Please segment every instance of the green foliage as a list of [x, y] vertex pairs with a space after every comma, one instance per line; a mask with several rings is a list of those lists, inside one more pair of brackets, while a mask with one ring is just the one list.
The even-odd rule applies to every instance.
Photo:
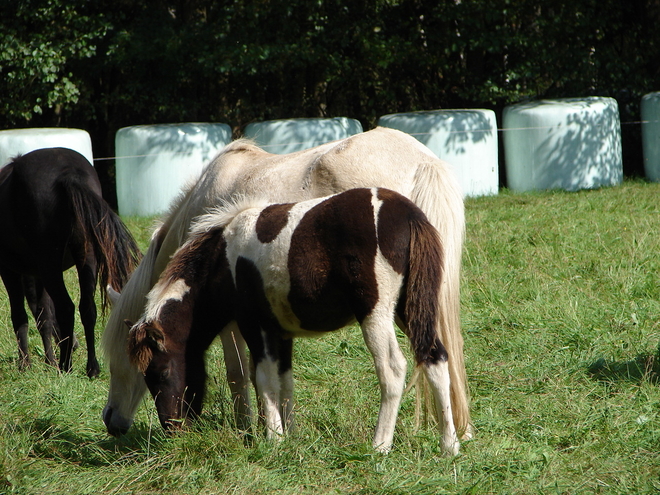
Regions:
[[90, 81], [79, 67], [96, 53], [96, 42], [105, 35], [108, 26], [101, 16], [88, 16], [85, 11], [86, 1], [74, 1], [6, 0], [0, 6], [0, 119], [6, 125], [28, 122], [34, 117], [49, 111], [56, 118], [64, 111], [71, 109], [79, 102], [81, 91]]
[[422, 109], [484, 106], [497, 107], [526, 98], [598, 95], [616, 96], [636, 115], [639, 96], [660, 86], [660, 47], [655, 28], [660, 19], [660, 11], [653, 1], [587, 0], [562, 1], [550, 0], [435, 2], [423, 0], [321, 0], [314, 2], [295, 0], [216, 1], [212, 0], [125, 0], [117, 1], [7, 0], [0, 9], [0, 125], [75, 123], [84, 128], [96, 126], [113, 132], [119, 126], [167, 121], [225, 121], [237, 127], [258, 119], [344, 115], [360, 119], [367, 126], [386, 113]]
[[[619, 187], [575, 193], [555, 192], [516, 194], [504, 190], [499, 196], [468, 200], [462, 293], [462, 315], [466, 358], [476, 436], [455, 459], [441, 456], [437, 432], [432, 425], [415, 430], [413, 393], [404, 397], [391, 454], [378, 456], [369, 448], [378, 409], [378, 389], [371, 359], [358, 329], [350, 328], [321, 339], [299, 339], [295, 345], [294, 364], [298, 434], [279, 444], [269, 444], [258, 431], [252, 436], [242, 435], [232, 426], [231, 407], [219, 346], [212, 347], [207, 358], [209, 377], [208, 395], [201, 419], [183, 434], [168, 436], [161, 431], [151, 399], [146, 399], [129, 434], [119, 439], [108, 438], [100, 417], [107, 395], [108, 371], [96, 380], [84, 377], [85, 351], [76, 351], [73, 374], [59, 375], [36, 358], [32, 370], [17, 372], [15, 342], [11, 334], [8, 303], [3, 289], [0, 297], [0, 419], [0, 493], [175, 493], [190, 494], [253, 493], [455, 494], [510, 493], [656, 493], [660, 488], [660, 368], [657, 348], [660, 337], [660, 209], [657, 201], [660, 185], [629, 181]], [[152, 224], [150, 220], [126, 219], [143, 248], [147, 245]], [[31, 332], [31, 350], [37, 355], [41, 344], [36, 331]], [[66, 281], [75, 290], [74, 273]]]

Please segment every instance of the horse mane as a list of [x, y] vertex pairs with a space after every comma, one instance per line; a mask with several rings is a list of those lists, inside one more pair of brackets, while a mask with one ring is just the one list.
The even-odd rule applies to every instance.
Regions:
[[[231, 143], [221, 150], [202, 171], [198, 178], [189, 182], [171, 203], [168, 211], [161, 216], [157, 223], [146, 253], [124, 288], [120, 297], [110, 315], [102, 336], [102, 346], [109, 361], [122, 362], [126, 360], [126, 329], [123, 319], [136, 320], [143, 314], [146, 296], [154, 286], [176, 248], [180, 247], [189, 234], [189, 220], [187, 215], [194, 212], [200, 199], [203, 205], [217, 196], [216, 185], [213, 180], [206, 180], [215, 178], [215, 169], [232, 153], [256, 152], [265, 153], [248, 139], [239, 139]], [[205, 191], [200, 195], [200, 190]]]
[[[147, 251], [143, 257], [141, 262], [134, 271], [122, 291], [122, 295], [114, 305], [109, 317], [106, 327], [113, 325], [113, 328], [121, 329], [124, 325], [122, 319], [137, 319], [141, 314], [145, 303], [142, 297], [131, 297], [132, 294], [139, 293], [149, 286], [155, 261], [163, 241], [168, 231], [168, 225], [162, 222], [153, 233]], [[102, 336], [102, 347], [108, 360], [113, 356], [125, 356], [126, 335], [118, 331], [113, 332], [105, 331]]]
[[144, 314], [145, 321], [153, 321], [157, 319], [165, 295], [169, 293], [174, 285], [182, 284], [171, 293], [182, 294], [190, 290], [185, 281], [194, 279], [194, 288], [203, 286], [210, 271], [209, 266], [214, 266], [214, 261], [223, 250], [217, 248], [222, 239], [223, 227], [215, 226], [199, 232], [193, 233], [185, 243], [174, 254], [157, 282], [147, 295], [147, 302]]
[[195, 219], [191, 226], [190, 233], [191, 237], [202, 235], [216, 228], [223, 228], [230, 224], [236, 216], [247, 210], [254, 209], [262, 209], [272, 203], [265, 198], [253, 198], [242, 195], [237, 195], [230, 200], [222, 201], [220, 205], [209, 209], [207, 213], [199, 216]]

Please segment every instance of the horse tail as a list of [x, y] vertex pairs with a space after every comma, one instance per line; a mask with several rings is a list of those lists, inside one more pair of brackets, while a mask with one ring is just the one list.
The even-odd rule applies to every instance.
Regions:
[[107, 307], [107, 293], [105, 288], [108, 284], [115, 290], [120, 291], [141, 259], [141, 253], [135, 240], [125, 225], [104, 200], [85, 185], [73, 182], [69, 182], [68, 187], [70, 194], [72, 211], [76, 222], [82, 233], [85, 252], [93, 251], [97, 262], [97, 280], [100, 287], [102, 306], [104, 311]]
[[[462, 249], [465, 226], [463, 198], [460, 186], [448, 164], [439, 160], [430, 160], [419, 164], [415, 175], [413, 190], [409, 198], [424, 212], [431, 223], [438, 231], [443, 251], [440, 289], [438, 293], [439, 311], [435, 312], [436, 318], [434, 328], [438, 329], [439, 338], [447, 350], [450, 379], [450, 391], [454, 423], [457, 431], [464, 440], [472, 437], [472, 429], [469, 407], [469, 396], [463, 350], [463, 340], [460, 323], [460, 277]], [[418, 373], [415, 379], [423, 381], [422, 389], [426, 388], [424, 373]]]

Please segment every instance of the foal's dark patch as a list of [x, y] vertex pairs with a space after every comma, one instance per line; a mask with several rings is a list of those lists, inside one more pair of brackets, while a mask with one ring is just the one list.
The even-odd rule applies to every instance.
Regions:
[[[378, 218], [378, 243], [382, 253], [396, 272], [403, 275], [408, 265], [410, 238], [410, 220], [416, 217], [424, 217], [423, 212], [408, 199], [390, 190], [378, 188], [378, 199], [383, 202], [380, 208]], [[401, 213], [407, 209], [407, 216]]]
[[[249, 259], [239, 256], [236, 262], [236, 286], [238, 301], [237, 319], [244, 337], [249, 347], [256, 364], [262, 361], [267, 352], [273, 360], [279, 361], [279, 372], [283, 373], [291, 369], [292, 341], [288, 339], [283, 339], [284, 332], [272, 311], [265, 292], [263, 279], [256, 265]], [[261, 336], [263, 329], [265, 337]]]
[[304, 329], [315, 331], [325, 331], [334, 330], [346, 325], [354, 317], [360, 322], [371, 312], [378, 299], [377, 285], [374, 268], [377, 246], [373, 207], [371, 203], [372, 193], [370, 189], [353, 189], [318, 204], [304, 215], [292, 236], [288, 261], [290, 280], [289, 302]]
[[288, 218], [288, 213], [293, 206], [292, 202], [288, 204], [276, 204], [270, 205], [261, 211], [256, 224], [256, 232], [258, 240], [263, 243], [270, 243], [278, 236], [282, 229], [286, 226]]

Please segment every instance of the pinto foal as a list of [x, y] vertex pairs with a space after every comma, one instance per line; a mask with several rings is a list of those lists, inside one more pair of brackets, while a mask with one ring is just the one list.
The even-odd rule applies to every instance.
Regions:
[[442, 449], [453, 456], [460, 450], [450, 404], [448, 357], [436, 327], [443, 252], [437, 232], [417, 206], [401, 195], [387, 189], [354, 189], [329, 197], [296, 203], [263, 206], [235, 205], [201, 217], [186, 244], [175, 255], [150, 295], [145, 314], [132, 328], [129, 335], [129, 356], [142, 373], [155, 400], [161, 422], [166, 429], [187, 415], [200, 413], [205, 379], [203, 355], [215, 336], [211, 328], [221, 328], [236, 320], [250, 350], [254, 367], [254, 383], [263, 408], [268, 438], [280, 438], [292, 424], [293, 382], [291, 369], [293, 337], [317, 335], [344, 327], [357, 319], [374, 361], [381, 392], [381, 404], [373, 444], [376, 451], [387, 452], [391, 449], [396, 419], [405, 383], [406, 361], [395, 338], [394, 319], [409, 337], [417, 365], [422, 367], [434, 394], [442, 432]]

